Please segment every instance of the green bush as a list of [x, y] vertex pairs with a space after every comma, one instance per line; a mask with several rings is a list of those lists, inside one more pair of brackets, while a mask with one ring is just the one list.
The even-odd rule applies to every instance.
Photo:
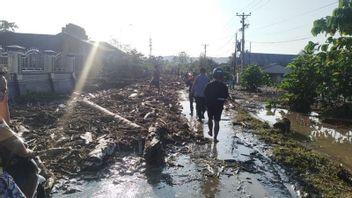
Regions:
[[246, 89], [250, 91], [257, 91], [260, 86], [270, 84], [270, 79], [263, 71], [259, 66], [255, 65], [250, 65], [245, 69], [241, 75], [241, 85]]

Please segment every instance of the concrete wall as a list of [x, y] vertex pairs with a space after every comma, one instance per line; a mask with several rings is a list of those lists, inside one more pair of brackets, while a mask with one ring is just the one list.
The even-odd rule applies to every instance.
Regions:
[[74, 74], [70, 73], [54, 73], [50, 76], [52, 76], [52, 81], [55, 92], [62, 93], [68, 93], [72, 91], [74, 87], [75, 83], [74, 79], [72, 75]]
[[25, 73], [21, 75], [17, 75], [17, 79], [13, 76], [8, 76], [8, 83], [9, 97], [12, 98], [23, 95], [33, 92], [49, 92], [64, 93], [68, 93], [72, 91], [75, 83], [71, 73], [62, 73], [58, 74], [54, 73]]

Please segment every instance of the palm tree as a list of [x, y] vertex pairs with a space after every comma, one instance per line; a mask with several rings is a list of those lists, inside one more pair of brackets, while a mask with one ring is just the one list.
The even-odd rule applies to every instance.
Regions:
[[13, 22], [9, 22], [5, 20], [0, 20], [0, 32], [6, 32], [11, 31], [9, 32], [13, 32], [19, 27]]

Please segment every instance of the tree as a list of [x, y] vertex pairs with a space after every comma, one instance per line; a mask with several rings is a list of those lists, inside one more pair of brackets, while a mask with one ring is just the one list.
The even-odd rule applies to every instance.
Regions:
[[259, 87], [266, 84], [266, 82], [265, 80], [267, 79], [266, 75], [260, 67], [256, 65], [250, 65], [245, 69], [241, 75], [241, 83], [247, 90], [252, 91], [257, 91]]
[[314, 47], [317, 45], [311, 42], [305, 47], [300, 56], [296, 57], [288, 66], [292, 71], [287, 75], [285, 77], [280, 86], [284, 89], [288, 91], [283, 97], [283, 99], [287, 105], [289, 105], [290, 109], [301, 112], [308, 112], [311, 110], [310, 108], [318, 94], [317, 92], [317, 88], [319, 85], [318, 69], [321, 65], [314, 54]]
[[348, 104], [352, 99], [352, 68], [352, 4], [352, 0], [340, 0], [337, 8], [333, 11], [332, 15], [314, 21], [312, 31], [313, 36], [323, 33], [331, 36], [327, 38], [326, 43], [320, 44], [309, 42], [302, 54], [295, 59], [289, 66], [292, 72], [283, 80], [282, 87], [289, 92], [284, 95], [284, 100], [289, 104], [292, 109], [304, 112], [309, 111], [312, 104], [318, 101], [323, 106], [324, 110], [331, 110], [338, 109]]
[[339, 0], [339, 4], [337, 8], [333, 10], [332, 16], [327, 16], [324, 18], [319, 19], [315, 21], [314, 21], [312, 30], [311, 31], [314, 36], [315, 36], [321, 33], [325, 33], [327, 34], [334, 35], [338, 32], [341, 36], [348, 35], [352, 35], [352, 0]]
[[9, 22], [5, 20], [0, 20], [0, 32], [13, 32], [19, 27], [13, 22]]
[[189, 55], [185, 52], [184, 51], [180, 52], [177, 58], [177, 63], [178, 69], [182, 72], [188, 72], [190, 69], [190, 64], [191, 60]]

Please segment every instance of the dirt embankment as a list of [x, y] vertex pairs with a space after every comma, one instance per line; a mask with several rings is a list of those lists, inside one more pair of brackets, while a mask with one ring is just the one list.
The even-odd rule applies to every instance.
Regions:
[[[176, 144], [195, 140], [200, 141], [202, 137], [195, 138], [197, 134], [192, 133], [181, 114], [178, 100], [179, 94], [178, 90], [184, 88], [183, 83], [169, 77], [162, 79], [160, 95], [156, 88], [150, 87], [148, 81], [139, 82], [120, 89], [111, 89], [79, 94], [74, 94], [67, 100], [59, 100], [41, 104], [15, 105], [12, 109], [12, 127], [23, 136], [28, 143], [30, 148], [37, 152], [45, 167], [43, 175], [49, 180], [47, 188], [51, 188], [54, 181], [63, 177], [77, 177], [85, 171], [97, 169], [107, 162], [106, 157], [115, 152], [125, 151], [138, 153], [143, 152], [143, 146], [148, 134], [148, 128], [156, 123], [161, 123], [167, 130], [165, 142]], [[113, 116], [83, 103], [87, 100], [142, 127], [133, 127], [128, 123], [122, 121]]]
[[[292, 178], [299, 182], [304, 192], [307, 192], [302, 196], [309, 197], [352, 197], [352, 173], [334, 161], [330, 159], [325, 155], [308, 148], [303, 144], [300, 141], [294, 133], [295, 132], [284, 133], [276, 129], [272, 129], [269, 125], [254, 118], [249, 115], [248, 109], [252, 105], [256, 105], [256, 101], [260, 101], [262, 102], [268, 99], [275, 99], [272, 93], [263, 92], [261, 93], [252, 93], [241, 91], [237, 89], [232, 94], [238, 116], [234, 124], [240, 124], [246, 127], [254, 129], [261, 140], [272, 146], [273, 155], [272, 158], [286, 167]], [[244, 99], [245, 103], [235, 102], [235, 99]]]

